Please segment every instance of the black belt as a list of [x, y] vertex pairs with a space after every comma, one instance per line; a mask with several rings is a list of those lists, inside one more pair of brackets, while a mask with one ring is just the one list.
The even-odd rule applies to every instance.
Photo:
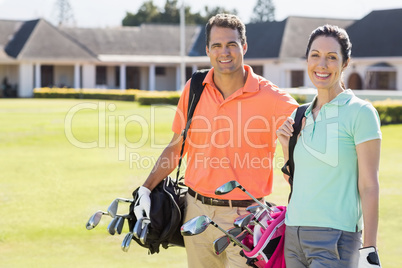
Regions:
[[[256, 202], [253, 200], [230, 200], [218, 199], [204, 196], [196, 192], [190, 188], [188, 188], [188, 194], [190, 194], [193, 198], [197, 193], [197, 199], [202, 202], [202, 204], [210, 205], [215, 206], [230, 206], [230, 201], [232, 205], [234, 207], [247, 207], [251, 205]], [[261, 198], [257, 200], [261, 201], [263, 199]]]

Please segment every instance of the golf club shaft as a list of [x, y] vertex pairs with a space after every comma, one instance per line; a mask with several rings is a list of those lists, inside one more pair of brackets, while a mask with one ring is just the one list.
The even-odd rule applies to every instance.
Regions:
[[223, 229], [213, 221], [211, 219], [211, 224], [215, 227], [217, 228], [230, 238], [235, 244], [239, 246], [243, 249], [247, 251], [250, 251], [250, 249], [239, 241], [238, 239]]
[[250, 197], [263, 208], [267, 210], [268, 212], [272, 212], [272, 210], [266, 205], [261, 202], [256, 198], [249, 193], [243, 186], [239, 185], [239, 188], [244, 192]]

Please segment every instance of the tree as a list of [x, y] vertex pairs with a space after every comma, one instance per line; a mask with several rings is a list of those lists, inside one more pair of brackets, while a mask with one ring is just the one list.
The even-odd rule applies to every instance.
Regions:
[[204, 9], [206, 13], [205, 17], [206, 19], [205, 23], [207, 23], [208, 19], [213, 16], [217, 14], [221, 14], [221, 13], [237, 15], [237, 13], [238, 13], [236, 9], [230, 10], [226, 10], [225, 8], [221, 7], [215, 7], [211, 9], [206, 6], [205, 5]]
[[275, 19], [275, 7], [271, 0], [258, 0], [253, 10], [253, 15], [250, 21], [256, 23], [254, 22], [259, 22], [274, 21]]
[[126, 17], [123, 19], [122, 24], [124, 26], [137, 26], [141, 24], [142, 23], [147, 23], [156, 21], [160, 19], [160, 11], [157, 6], [154, 5], [152, 0], [151, 0], [144, 2], [136, 14], [130, 13], [131, 12], [126, 12]]
[[[124, 26], [138, 26], [144, 23], [171, 23], [178, 24], [180, 21], [180, 5], [178, 8], [178, 0], [166, 0], [166, 2], [163, 10], [158, 9], [158, 7], [154, 5], [152, 0], [146, 1], [135, 14], [126, 11], [126, 17], [123, 19], [122, 24]], [[210, 17], [219, 13], [225, 13], [238, 14], [236, 9], [231, 10], [227, 10], [221, 7], [216, 7], [211, 9], [206, 6], [204, 8], [205, 14], [204, 16], [199, 13], [192, 13], [190, 6], [185, 6], [185, 20], [187, 25], [196, 24], [200, 24], [205, 25]]]
[[74, 15], [70, 4], [68, 0], [56, 0], [55, 5], [56, 12], [57, 16], [57, 22], [58, 26], [69, 24], [74, 22]]

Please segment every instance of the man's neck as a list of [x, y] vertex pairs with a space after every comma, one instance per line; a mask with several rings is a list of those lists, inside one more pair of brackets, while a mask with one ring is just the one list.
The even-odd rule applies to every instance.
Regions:
[[213, 79], [216, 86], [220, 91], [224, 99], [225, 99], [231, 95], [239, 89], [243, 87], [245, 83], [247, 78], [247, 73], [246, 71], [243, 67], [242, 70], [243, 71], [232, 74], [220, 74], [218, 75], [214, 74], [214, 78]]

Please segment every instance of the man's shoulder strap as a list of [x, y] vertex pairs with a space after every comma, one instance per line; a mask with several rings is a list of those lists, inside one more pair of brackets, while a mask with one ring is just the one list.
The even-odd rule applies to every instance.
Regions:
[[188, 106], [187, 121], [188, 128], [191, 122], [194, 112], [204, 88], [203, 82], [206, 76], [209, 71], [209, 69], [203, 69], [197, 71], [193, 73], [190, 85], [189, 100]]
[[179, 179], [180, 171], [181, 164], [184, 151], [185, 142], [187, 137], [187, 133], [191, 123], [194, 112], [205, 86], [203, 85], [203, 81], [208, 73], [209, 69], [202, 69], [204, 70], [199, 70], [194, 73], [191, 80], [190, 85], [189, 99], [188, 101], [187, 122], [185, 128], [182, 133], [182, 143], [179, 161], [177, 169], [176, 180], [177, 182], [183, 178]]

